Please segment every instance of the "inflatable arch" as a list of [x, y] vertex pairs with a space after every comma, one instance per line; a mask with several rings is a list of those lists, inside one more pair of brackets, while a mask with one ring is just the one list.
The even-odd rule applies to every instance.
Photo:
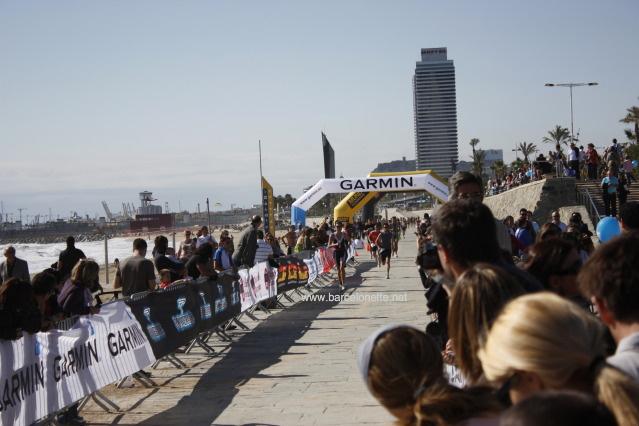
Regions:
[[349, 193], [335, 208], [334, 213], [337, 220], [349, 222], [355, 213], [380, 193], [391, 192], [425, 191], [443, 202], [448, 201], [448, 188], [446, 182], [434, 172], [427, 170], [419, 171], [387, 173], [371, 173], [368, 177], [357, 178], [322, 179], [302, 195], [292, 204], [291, 213], [291, 223], [299, 227], [305, 225], [307, 211], [327, 194], [332, 193]]

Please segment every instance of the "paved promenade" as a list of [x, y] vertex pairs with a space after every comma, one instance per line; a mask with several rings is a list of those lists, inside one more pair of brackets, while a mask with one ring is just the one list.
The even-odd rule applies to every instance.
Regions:
[[347, 268], [347, 300], [329, 300], [329, 295], [338, 295], [335, 287], [321, 289], [316, 294], [326, 296], [324, 301], [300, 301], [283, 310], [277, 310], [269, 316], [259, 313], [260, 322], [247, 321], [250, 332], [234, 331], [234, 341], [230, 344], [218, 341], [213, 345], [219, 353], [210, 358], [197, 351], [180, 357], [187, 365], [187, 369], [176, 369], [165, 363], [151, 371], [153, 380], [160, 386], [147, 389], [138, 385], [130, 389], [105, 388], [104, 393], [121, 406], [121, 413], [105, 413], [92, 402], [80, 413], [92, 424], [199, 425], [230, 425], [245, 424], [302, 425], [392, 424], [392, 418], [367, 392], [356, 367], [356, 352], [361, 341], [378, 326], [393, 322], [405, 322], [424, 327], [427, 321], [425, 300], [414, 263], [416, 249], [413, 231], [409, 228], [406, 240], [400, 241], [399, 258], [392, 258], [391, 279], [385, 279], [385, 270], [379, 269], [361, 249], [358, 269]]

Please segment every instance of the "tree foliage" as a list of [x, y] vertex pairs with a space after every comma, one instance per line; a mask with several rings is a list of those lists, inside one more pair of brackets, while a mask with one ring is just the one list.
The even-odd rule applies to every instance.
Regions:
[[524, 142], [519, 143], [518, 148], [524, 157], [524, 161], [525, 163], [529, 163], [529, 157], [538, 151], [538, 149], [536, 145], [531, 143]]
[[628, 107], [626, 116], [619, 121], [621, 122], [634, 125], [634, 133], [634, 137], [631, 137], [633, 133], [630, 129], [626, 129], [625, 132], [628, 139], [635, 142], [639, 142], [637, 138], [639, 134], [639, 107], [633, 106], [629, 108]]
[[562, 145], [568, 146], [570, 142], [570, 132], [567, 128], [557, 125], [552, 130], [548, 131], [548, 136], [543, 137], [542, 142]]

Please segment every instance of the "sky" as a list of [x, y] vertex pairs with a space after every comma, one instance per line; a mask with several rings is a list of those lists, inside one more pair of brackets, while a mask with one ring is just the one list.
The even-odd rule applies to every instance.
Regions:
[[187, 1], [2, 1], [0, 7], [0, 198], [5, 213], [31, 215], [69, 216], [69, 212], [104, 215], [100, 202], [105, 199], [115, 213], [123, 202], [137, 202], [138, 192], [148, 190], [174, 212], [179, 207], [193, 211], [208, 197], [226, 208], [260, 202], [258, 140], [262, 141], [263, 172], [277, 194], [299, 196], [303, 189], [323, 177], [321, 131], [326, 133], [336, 152], [336, 172], [345, 176], [364, 176], [380, 162], [415, 157], [412, 77], [422, 47], [448, 47], [448, 57], [455, 61], [460, 159], [469, 160], [471, 138], [479, 138], [481, 149], [503, 149], [506, 161], [514, 159], [513, 147], [524, 140], [542, 146], [541, 139], [554, 125], [570, 126], [569, 89], [543, 87], [546, 82], [599, 82], [599, 86], [574, 89], [575, 128], [582, 141], [604, 146], [614, 137], [624, 141], [622, 118], [627, 107], [639, 104], [638, 2], [634, 0], [494, 1]]

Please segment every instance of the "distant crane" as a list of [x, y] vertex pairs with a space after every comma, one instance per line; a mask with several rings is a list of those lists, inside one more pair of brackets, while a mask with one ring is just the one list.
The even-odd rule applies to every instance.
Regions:
[[20, 226], [22, 229], [22, 211], [27, 210], [26, 208], [18, 208], [20, 221]]
[[102, 205], [106, 214], [107, 218], [109, 221], [113, 221], [114, 219], [114, 217], [111, 212], [106, 201], [102, 200]]

